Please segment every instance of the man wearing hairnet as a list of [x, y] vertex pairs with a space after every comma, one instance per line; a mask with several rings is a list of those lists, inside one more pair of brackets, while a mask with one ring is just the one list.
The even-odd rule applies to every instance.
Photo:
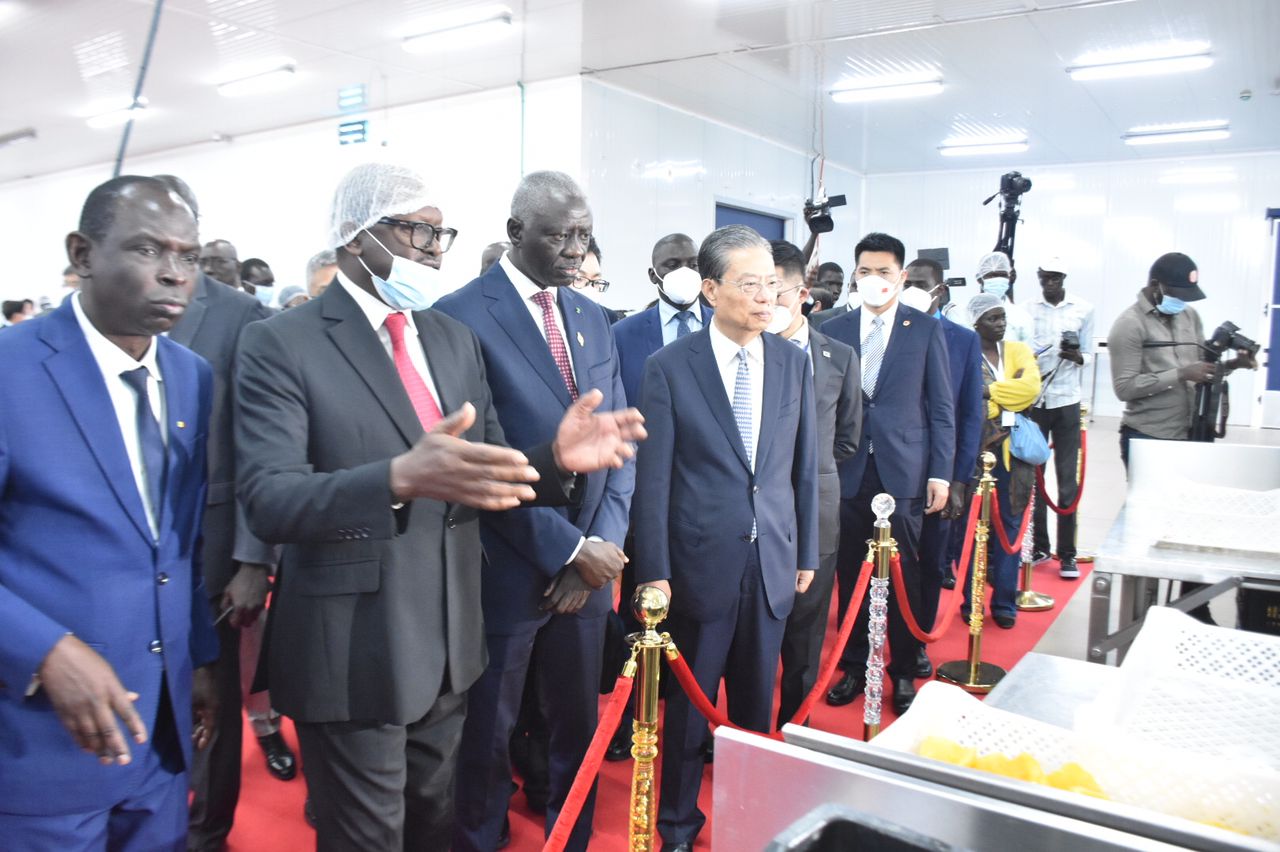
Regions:
[[1017, 275], [1009, 256], [1002, 252], [994, 251], [982, 256], [975, 275], [982, 293], [991, 294], [1000, 300], [1005, 312], [1007, 325], [1005, 339], [1030, 344], [1033, 336], [1033, 323], [1029, 314], [1024, 310], [1013, 303], [1013, 288]]
[[476, 519], [479, 510], [502, 510], [530, 501], [553, 506], [571, 501], [580, 473], [622, 465], [644, 433], [635, 409], [594, 415], [600, 394], [584, 394], [566, 413], [553, 440], [523, 453], [507, 448], [494, 412], [478, 342], [468, 328], [429, 308], [441, 292], [438, 268], [454, 237], [418, 174], [398, 166], [368, 163], [347, 173], [334, 194], [329, 245], [337, 252], [336, 283], [317, 298], [249, 327], [242, 337], [237, 387], [239, 487], [251, 529], [266, 541], [286, 544], [264, 641], [265, 677], [276, 707], [296, 721], [321, 850], [447, 849], [452, 835], [453, 780], [468, 691], [485, 665], [480, 598], [481, 551]]

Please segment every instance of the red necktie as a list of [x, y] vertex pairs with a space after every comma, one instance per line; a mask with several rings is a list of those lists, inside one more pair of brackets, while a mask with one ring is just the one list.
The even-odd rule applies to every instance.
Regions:
[[385, 324], [391, 338], [393, 359], [400, 378], [424, 430], [429, 430], [442, 419], [441, 410], [426, 384], [410, 359], [404, 338], [404, 330], [408, 319], [401, 313], [396, 312], [388, 314]]
[[542, 290], [533, 296], [534, 301], [542, 308], [544, 329], [551, 354], [559, 370], [572, 399], [576, 400], [579, 394], [566, 346], [555, 320], [553, 298], [549, 292]]

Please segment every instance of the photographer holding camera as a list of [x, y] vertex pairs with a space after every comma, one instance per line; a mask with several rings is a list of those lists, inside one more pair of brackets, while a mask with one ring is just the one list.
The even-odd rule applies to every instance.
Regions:
[[[1033, 326], [1032, 344], [1043, 380], [1043, 391], [1029, 414], [1052, 444], [1058, 492], [1057, 503], [1060, 507], [1071, 506], [1078, 492], [1077, 463], [1081, 443], [1080, 424], [1081, 385], [1084, 369], [1092, 358], [1093, 328], [1093, 305], [1066, 291], [1067, 263], [1059, 256], [1044, 261], [1037, 270], [1042, 297], [1025, 305]], [[1076, 513], [1057, 515], [1057, 554], [1060, 561], [1060, 577], [1075, 580], [1079, 575], [1076, 560]], [[1034, 511], [1034, 551], [1036, 561], [1048, 558], [1050, 551], [1045, 500], [1037, 500]]]

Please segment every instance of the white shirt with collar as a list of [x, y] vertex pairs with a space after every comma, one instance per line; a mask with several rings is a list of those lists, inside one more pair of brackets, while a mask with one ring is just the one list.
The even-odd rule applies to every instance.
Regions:
[[698, 332], [703, 328], [701, 305], [697, 299], [687, 308], [683, 309], [676, 308], [659, 297], [658, 302], [658, 309], [663, 345], [668, 345], [677, 339], [679, 327], [679, 321], [676, 315], [682, 310], [687, 310], [693, 315], [688, 321], [690, 332]]
[[732, 341], [718, 328], [713, 319], [708, 328], [713, 353], [729, 402], [733, 405], [739, 363], [738, 356], [740, 348], [747, 350], [751, 394], [752, 436], [751, 458], [753, 472], [759, 439], [764, 379], [763, 341], [761, 336], [756, 336], [744, 347]]
[[[883, 341], [883, 348], [886, 352], [894, 326], [899, 303], [896, 296], [886, 310], [877, 316], [883, 321], [882, 333]], [[877, 317], [863, 304], [860, 316], [860, 352], [865, 346], [866, 340], [872, 329], [872, 321]]]
[[560, 309], [558, 296], [560, 288], [552, 287], [542, 288], [521, 272], [510, 259], [509, 254], [504, 254], [498, 262], [507, 275], [534, 321], [535, 325], [546, 341], [547, 333], [543, 323], [543, 308], [533, 299], [537, 294], [544, 291], [549, 293], [556, 309], [552, 311], [555, 322], [569, 358], [570, 368], [574, 370], [573, 349], [569, 344], [563, 317]]
[[[373, 328], [389, 358], [394, 360], [391, 336], [385, 324], [387, 316], [396, 311], [357, 285], [339, 270], [336, 274], [337, 281], [354, 300]], [[404, 340], [411, 364], [422, 379], [442, 413], [446, 414], [433, 380], [424, 349], [421, 343], [412, 311], [397, 311], [406, 317]]]
[[148, 371], [147, 391], [149, 403], [159, 425], [162, 439], [167, 444], [168, 435], [162, 378], [157, 359], [157, 346], [153, 338], [142, 357], [136, 360], [98, 331], [87, 316], [81, 304], [81, 294], [77, 291], [72, 299], [75, 316], [105, 383], [121, 433], [133, 476], [153, 538], [159, 538], [157, 509], [151, 503], [142, 465], [142, 455], [137, 424], [137, 397], [131, 386], [122, 378], [121, 374], [142, 367]]

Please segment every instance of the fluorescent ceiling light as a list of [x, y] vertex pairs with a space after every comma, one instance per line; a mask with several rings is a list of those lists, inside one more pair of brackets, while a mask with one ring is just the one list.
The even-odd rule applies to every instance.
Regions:
[[921, 74], [868, 77], [844, 80], [829, 93], [835, 103], [857, 103], [918, 97], [940, 93], [944, 87], [942, 77], [934, 71]]
[[1169, 74], [1203, 69], [1211, 66], [1213, 62], [1209, 42], [1166, 42], [1124, 50], [1090, 54], [1079, 58], [1075, 65], [1066, 69], [1073, 80], [1090, 81]]
[[86, 123], [90, 128], [101, 129], [122, 125], [131, 120], [136, 120], [145, 117], [149, 114], [147, 110], [148, 102], [145, 97], [140, 97], [132, 105], [118, 108], [92, 115], [86, 118]]
[[404, 38], [402, 46], [407, 53], [420, 54], [435, 50], [454, 49], [473, 46], [501, 39], [514, 30], [512, 11], [502, 6], [496, 9], [480, 10], [481, 15], [473, 16], [469, 19], [454, 17], [435, 19], [434, 23], [428, 23], [426, 28]]
[[1124, 143], [1133, 146], [1205, 141], [1217, 141], [1230, 138], [1229, 122], [1222, 120], [1187, 122], [1132, 127], [1123, 137]]
[[942, 156], [967, 156], [1018, 153], [1028, 151], [1028, 141], [1026, 135], [1015, 135], [1006, 134], [997, 136], [954, 137], [945, 141], [937, 148]]
[[287, 86], [295, 80], [296, 65], [291, 61], [274, 68], [217, 84], [217, 92], [224, 97], [236, 97], [278, 90]]
[[25, 128], [0, 135], [0, 148], [2, 148], [26, 142], [34, 141], [37, 136], [35, 129], [31, 127]]

